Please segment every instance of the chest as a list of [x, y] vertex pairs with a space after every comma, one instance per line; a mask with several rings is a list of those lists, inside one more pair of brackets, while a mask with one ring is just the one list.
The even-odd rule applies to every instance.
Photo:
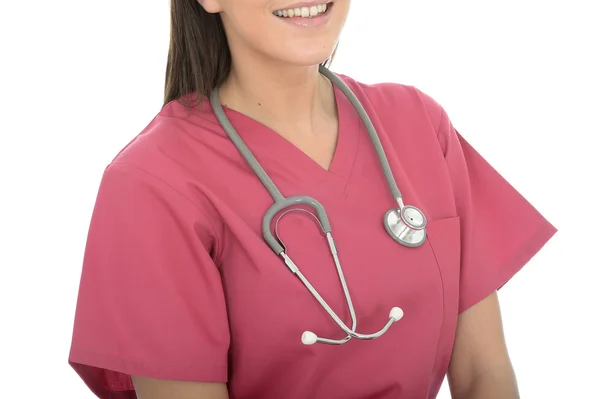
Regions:
[[[383, 224], [384, 214], [395, 205], [376, 154], [366, 132], [355, 129], [345, 134], [338, 150], [314, 152], [335, 160], [331, 172], [313, 166], [304, 151], [288, 151], [285, 158], [268, 158], [269, 154], [258, 152], [257, 157], [284, 196], [309, 196], [322, 204], [330, 222], [344, 279], [346, 283], [361, 326], [372, 332], [381, 329], [387, 320], [390, 309], [396, 306], [404, 309], [407, 319], [414, 317], [428, 318], [428, 324], [443, 317], [445, 277], [458, 281], [458, 263], [453, 254], [437, 253], [431, 239], [419, 248], [406, 248], [390, 238]], [[223, 249], [220, 261], [233, 324], [247, 322], [246, 315], [259, 312], [264, 323], [254, 323], [255, 333], [268, 334], [282, 345], [301, 345], [300, 337], [305, 329], [322, 329], [316, 335], [340, 339], [344, 335], [317, 299], [309, 284], [347, 325], [351, 324], [349, 307], [344, 294], [339, 269], [334, 262], [327, 240], [313, 210], [306, 207], [287, 207], [285, 214], [278, 213], [269, 224], [270, 230], [283, 245], [288, 255], [308, 280], [308, 284], [294, 275], [263, 240], [262, 228], [264, 215], [273, 202], [256, 177], [249, 172], [242, 185], [248, 195], [223, 204], [222, 215], [235, 213], [236, 217], [227, 217]], [[442, 162], [430, 162], [424, 170], [422, 161], [431, 156], [425, 152], [415, 154], [409, 147], [383, 141], [394, 177], [407, 203], [423, 209], [428, 217], [433, 239], [449, 232], [435, 232], [440, 210], [451, 208], [451, 190], [447, 189]], [[453, 237], [437, 238], [438, 242], [454, 243], [460, 235], [458, 227], [450, 227]], [[294, 318], [280, 323], [290, 311], [294, 311]]]
[[[252, 393], [249, 397], [295, 397], [284, 390], [292, 387], [300, 393], [304, 387], [315, 388], [315, 393], [305, 392], [296, 397], [317, 397], [326, 393], [331, 398], [358, 398], [373, 395], [373, 380], [380, 380], [381, 387], [395, 393], [409, 393], [409, 397], [426, 397], [432, 369], [442, 370], [449, 357], [457, 313], [460, 240], [457, 219], [430, 222], [428, 241], [420, 248], [404, 248], [389, 237], [383, 226], [383, 215], [387, 207], [386, 200], [373, 202], [371, 207], [357, 211], [353, 203], [345, 203], [332, 195], [320, 197], [329, 217], [343, 274], [357, 319], [357, 332], [367, 334], [380, 330], [388, 320], [390, 309], [400, 306], [405, 316], [393, 325], [383, 337], [370, 341], [351, 340], [342, 346], [304, 345], [300, 339], [306, 330], [324, 338], [341, 339], [346, 335], [335, 323], [312, 292], [262, 241], [260, 236], [252, 234], [236, 242], [222, 259], [223, 280], [227, 299], [232, 341], [231, 354], [231, 389]], [[303, 210], [298, 209], [276, 219], [278, 236], [285, 246], [286, 252], [302, 272], [308, 283], [347, 326], [352, 326], [352, 321], [339, 274], [329, 249], [327, 241], [315, 219]], [[269, 393], [261, 391], [267, 384], [268, 376], [278, 376], [279, 384], [272, 385]], [[265, 376], [267, 380], [251, 378], [255, 373]]]
[[314, 132], [309, 134], [284, 127], [280, 130], [282, 138], [298, 149], [308, 160], [310, 160], [326, 171], [330, 169], [336, 150], [339, 136], [337, 119], [331, 118], [322, 120], [322, 121]]
[[[315, 218], [300, 208], [274, 218], [271, 229], [286, 247], [286, 253], [299, 268], [314, 291], [288, 269], [282, 260], [264, 242], [261, 231], [262, 217], [273, 201], [250, 172], [240, 184], [247, 195], [242, 198], [230, 197], [220, 204], [225, 227], [219, 263], [226, 297], [232, 342], [230, 353], [231, 393], [240, 397], [287, 398], [321, 397], [338, 398], [372, 397], [374, 380], [388, 394], [377, 397], [427, 397], [431, 384], [435, 385], [443, 376], [451, 351], [457, 314], [460, 267], [460, 238], [459, 219], [441, 216], [453, 207], [452, 194], [442, 160], [433, 145], [431, 152], [415, 153], [410, 146], [383, 140], [394, 176], [407, 202], [424, 210], [429, 219], [427, 242], [419, 248], [405, 248], [389, 237], [383, 225], [383, 216], [394, 204], [377, 157], [367, 136], [356, 129], [357, 136], [343, 135], [330, 172], [314, 167], [301, 152], [287, 151], [287, 158], [278, 153], [278, 163], [269, 162], [268, 154], [257, 147], [257, 156], [284, 196], [305, 195], [313, 197], [323, 205], [330, 221], [343, 273], [357, 318], [357, 333], [372, 333], [382, 329], [393, 307], [401, 307], [405, 314], [384, 336], [372, 341], [351, 340], [342, 346], [304, 345], [300, 338], [306, 330], [325, 338], [340, 339], [346, 336], [315, 297], [316, 292], [346, 325], [351, 326], [350, 309], [327, 240]], [[273, 375], [278, 377], [279, 384], [272, 384]]]

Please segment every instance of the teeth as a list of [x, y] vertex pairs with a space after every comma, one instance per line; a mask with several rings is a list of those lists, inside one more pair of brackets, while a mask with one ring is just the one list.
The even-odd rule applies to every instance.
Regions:
[[324, 4], [320, 4], [309, 7], [300, 7], [292, 9], [280, 10], [273, 12], [273, 14], [280, 17], [289, 18], [294, 17], [313, 18], [322, 14], [326, 12], [329, 6], [325, 3]]

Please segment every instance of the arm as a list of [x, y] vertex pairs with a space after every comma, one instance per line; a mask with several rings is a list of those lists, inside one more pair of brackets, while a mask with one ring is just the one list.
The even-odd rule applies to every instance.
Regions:
[[[219, 399], [228, 397], [222, 385], [220, 398], [214, 390], [203, 384], [166, 382], [173, 381], [187, 381], [226, 382], [228, 377], [228, 353], [230, 345], [230, 332], [222, 280], [213, 256], [217, 251], [219, 238], [215, 224], [201, 204], [193, 202], [183, 189], [178, 190], [157, 177], [136, 166], [114, 162], [105, 171], [96, 201], [86, 248], [69, 362], [96, 396], [103, 399], [132, 397], [135, 388], [142, 399], [168, 398]], [[131, 375], [152, 377], [165, 382], [138, 380], [139, 384], [133, 387]]]
[[228, 395], [227, 388], [225, 383], [204, 383], [177, 381], [160, 380], [143, 377], [132, 376], [132, 379], [138, 399], [169, 399], [173, 398], [184, 399], [228, 399]]
[[459, 317], [454, 348], [449, 368], [448, 379], [453, 399], [518, 399], [519, 395], [516, 380], [505, 342], [497, 294], [495, 290], [491, 295], [462, 313]]
[[[448, 374], [449, 385], [454, 399], [515, 399], [519, 396], [515, 377], [506, 347], [496, 290], [504, 286], [548, 241], [556, 232], [556, 228], [551, 224], [455, 129], [444, 109], [430, 97], [420, 91], [420, 96], [427, 107], [433, 126], [437, 126], [437, 136], [447, 167], [454, 195], [456, 215], [460, 217], [460, 248], [459, 315], [455, 343]], [[519, 220], [519, 229], [514, 227], [514, 220]]]

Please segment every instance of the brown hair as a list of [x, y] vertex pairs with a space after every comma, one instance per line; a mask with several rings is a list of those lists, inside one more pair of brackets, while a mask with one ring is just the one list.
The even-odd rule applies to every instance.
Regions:
[[[189, 94], [196, 93], [196, 103], [198, 104], [226, 79], [230, 72], [232, 59], [224, 27], [220, 15], [206, 12], [197, 0], [171, 0], [170, 37], [165, 81], [164, 100], [165, 105], [173, 100], [180, 99]], [[328, 66], [333, 56], [323, 64]], [[193, 106], [188, 102], [187, 106]]]

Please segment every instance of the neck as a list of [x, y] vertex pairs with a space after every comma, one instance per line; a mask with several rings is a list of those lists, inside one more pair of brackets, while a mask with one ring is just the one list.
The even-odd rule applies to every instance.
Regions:
[[245, 57], [251, 61], [236, 62], [234, 58], [230, 75], [221, 88], [220, 93], [221, 102], [230, 108], [247, 115], [269, 126], [294, 126], [296, 130], [311, 131], [314, 120], [327, 116], [335, 115], [335, 100], [330, 82], [318, 72], [318, 66], [301, 67], [278, 64], [274, 62], [257, 61], [252, 57]]

